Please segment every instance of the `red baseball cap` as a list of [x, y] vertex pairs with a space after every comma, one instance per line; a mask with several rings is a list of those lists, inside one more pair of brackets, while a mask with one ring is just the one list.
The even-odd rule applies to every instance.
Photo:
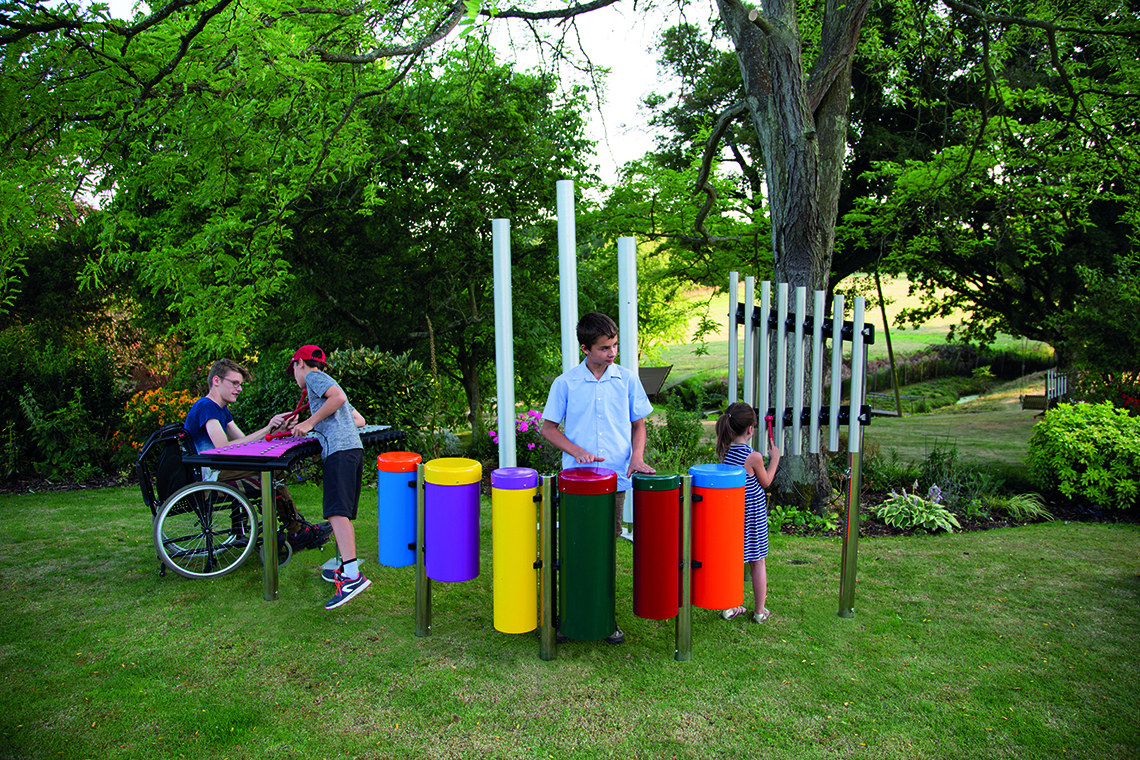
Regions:
[[318, 345], [308, 344], [299, 348], [294, 354], [286, 367], [287, 374], [291, 374], [293, 365], [297, 360], [309, 360], [318, 361], [324, 363], [328, 361], [325, 353]]

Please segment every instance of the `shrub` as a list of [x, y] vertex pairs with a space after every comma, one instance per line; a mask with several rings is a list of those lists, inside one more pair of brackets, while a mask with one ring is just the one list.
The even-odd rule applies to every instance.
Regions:
[[84, 407], [82, 394], [78, 388], [74, 389], [71, 400], [63, 407], [45, 412], [28, 387], [19, 399], [19, 404], [32, 429], [40, 455], [46, 458], [33, 463], [37, 472], [45, 477], [64, 477], [77, 480], [89, 479], [102, 473], [99, 463], [105, 450], [101, 436]]
[[112, 446], [117, 466], [125, 468], [133, 466], [138, 453], [151, 433], [167, 423], [184, 420], [197, 398], [193, 393], [183, 390], [156, 389], [136, 393], [127, 402], [122, 417], [122, 424], [112, 437]]
[[704, 429], [701, 422], [702, 416], [700, 412], [684, 410], [680, 396], [671, 396], [664, 409], [664, 423], [647, 420], [647, 462], [660, 472], [671, 472], [686, 473], [689, 467], [695, 464], [716, 461], [714, 448], [704, 441]]
[[[941, 530], [953, 533], [953, 528], [961, 526], [956, 517], [934, 499], [924, 499], [914, 494], [908, 495], [904, 489], [900, 495], [892, 491], [890, 497], [872, 510], [875, 516], [890, 526], [901, 529], [921, 529], [930, 532]], [[927, 495], [938, 497], [935, 492]]]
[[1027, 463], [1042, 489], [1058, 492], [1068, 498], [1084, 498], [1098, 508], [1128, 508], [1137, 503], [1140, 492], [1140, 419], [1129, 416], [1127, 410], [1114, 408], [1110, 401], [1100, 404], [1062, 404], [1047, 413], [1043, 421], [1037, 424], [1028, 444]]
[[434, 396], [432, 378], [419, 361], [412, 359], [410, 354], [393, 354], [369, 348], [334, 350], [329, 356], [329, 372], [344, 389], [353, 406], [365, 417], [369, 424], [381, 424], [406, 429], [425, 427]]
[[1001, 488], [1001, 479], [987, 470], [963, 463], [956, 448], [936, 445], [919, 467], [918, 486], [927, 489], [937, 488], [942, 497], [938, 501], [952, 512], [963, 515], [968, 514], [972, 505], [976, 504], [984, 495], [996, 492]]
[[[918, 479], [920, 475], [919, 467], [914, 462], [902, 459], [896, 449], [890, 448], [884, 456], [877, 442], [873, 442], [864, 448], [862, 474], [864, 484], [869, 490], [882, 491], [901, 487]], [[845, 470], [848, 465], [848, 457], [846, 453], [838, 453], [829, 460]]]

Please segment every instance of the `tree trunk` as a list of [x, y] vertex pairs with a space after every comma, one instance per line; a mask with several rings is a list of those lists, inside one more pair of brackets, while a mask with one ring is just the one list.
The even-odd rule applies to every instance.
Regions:
[[[758, 134], [764, 158], [776, 281], [811, 290], [826, 289], [830, 271], [848, 125], [851, 88], [851, 58], [866, 9], [866, 1], [843, 4], [827, 1], [819, 56], [810, 80], [805, 74], [795, 0], [763, 0], [761, 15], [751, 20], [748, 10], [736, 0], [717, 0], [718, 10], [732, 37], [741, 69], [747, 106]], [[819, 506], [830, 496], [825, 455], [805, 455], [784, 457], [772, 488], [777, 502]], [[807, 452], [806, 430], [802, 450]]]

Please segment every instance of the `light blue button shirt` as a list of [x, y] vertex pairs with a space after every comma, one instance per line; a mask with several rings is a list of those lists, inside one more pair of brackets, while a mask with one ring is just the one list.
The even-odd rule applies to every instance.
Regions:
[[[591, 464], [617, 472], [617, 491], [626, 491], [632, 486], [627, 474], [632, 454], [631, 423], [646, 417], [653, 409], [637, 375], [630, 370], [615, 364], [609, 366], [600, 378], [595, 378], [585, 361], [556, 378], [551, 387], [542, 418], [558, 424], [564, 422], [564, 433], [570, 441], [605, 460]], [[577, 465], [574, 456], [563, 453], [562, 465], [565, 469]]]

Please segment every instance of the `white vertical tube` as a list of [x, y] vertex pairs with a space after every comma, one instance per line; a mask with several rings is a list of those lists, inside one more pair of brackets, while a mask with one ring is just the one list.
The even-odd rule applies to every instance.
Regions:
[[739, 274], [735, 271], [730, 272], [729, 293], [728, 338], [728, 400], [729, 404], [737, 402], [738, 352], [738, 339], [737, 316], [739, 297]]
[[792, 404], [793, 410], [792, 439], [791, 450], [794, 455], [802, 455], [802, 420], [805, 361], [804, 352], [804, 323], [806, 315], [806, 288], [798, 285], [795, 290], [795, 313], [793, 375], [793, 399]]
[[775, 390], [775, 437], [776, 443], [782, 449], [787, 448], [783, 436], [784, 429], [783, 425], [784, 413], [787, 401], [787, 377], [788, 373], [787, 358], [787, 334], [785, 327], [788, 314], [788, 307], [789, 287], [788, 283], [778, 283], [777, 300], [776, 369]]
[[516, 467], [516, 440], [514, 422], [515, 401], [514, 396], [513, 331], [513, 312], [511, 286], [510, 220], [506, 219], [493, 219], [492, 225], [495, 333], [496, 337], [497, 421], [499, 437], [499, 467]]
[[[620, 365], [636, 373], [639, 373], [639, 365], [636, 252], [636, 242], [634, 237], [619, 237], [617, 246], [618, 262], [619, 303], [618, 312]], [[622, 522], [633, 524], [633, 499], [631, 494], [624, 500]]]
[[825, 291], [814, 291], [812, 344], [811, 392], [809, 446], [810, 453], [820, 453], [820, 432], [819, 417], [821, 406], [822, 378], [822, 362], [823, 344], [822, 333], [825, 297]]
[[[771, 333], [768, 326], [772, 306], [771, 299], [771, 281], [762, 281], [761, 286], [761, 300], [760, 307], [761, 325], [758, 329], [759, 341], [759, 349], [756, 360], [751, 364], [752, 370], [759, 380], [759, 389], [755, 398], [749, 398], [749, 402], [758, 408], [760, 417], [766, 416], [770, 405], [771, 341]], [[760, 438], [759, 449], [766, 456], [769, 452], [769, 445], [766, 433], [767, 428], [766, 423], [757, 433]], [[757, 449], [757, 444], [752, 445]]]
[[854, 302], [853, 335], [850, 394], [849, 453], [856, 453], [860, 452], [861, 432], [861, 424], [859, 418], [859, 413], [863, 402], [864, 378], [865, 369], [864, 360], [864, 319], [865, 299], [861, 296], [857, 296]]
[[744, 333], [744, 360], [745, 364], [743, 384], [744, 402], [753, 403], [756, 378], [754, 357], [756, 332], [752, 328], [752, 320], [754, 308], [754, 298], [755, 280], [754, 276], [745, 276], [745, 310]]
[[559, 180], [556, 184], [557, 203], [561, 321], [562, 355], [562, 372], [568, 371], [580, 362], [580, 353], [576, 336], [576, 328], [578, 320], [578, 292], [576, 272], [576, 244], [574, 198], [574, 182], [570, 180]]
[[617, 245], [618, 259], [619, 311], [618, 315], [619, 335], [619, 365], [638, 373], [639, 367], [637, 284], [636, 241], [634, 237], [620, 237]]
[[831, 343], [831, 363], [832, 369], [829, 414], [829, 450], [833, 452], [839, 450], [839, 432], [838, 417], [841, 398], [842, 368], [842, 356], [843, 352], [842, 337], [844, 310], [844, 296], [840, 294], [835, 294], [833, 302], [832, 334]]

